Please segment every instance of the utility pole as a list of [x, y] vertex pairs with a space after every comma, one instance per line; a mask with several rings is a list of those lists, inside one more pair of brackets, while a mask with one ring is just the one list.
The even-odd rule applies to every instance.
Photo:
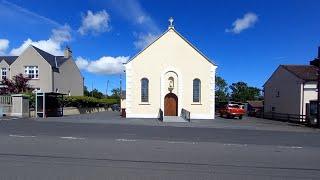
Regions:
[[92, 83], [92, 88], [91, 95], [93, 98], [93, 80]]
[[108, 92], [109, 80], [107, 82], [106, 95], [107, 98], [108, 96]]
[[316, 66], [317, 68], [317, 127], [320, 127], [320, 45], [318, 48], [318, 54], [317, 58], [313, 59], [315, 60], [310, 61], [310, 64]]
[[122, 97], [122, 78], [120, 73], [120, 92], [119, 96], [120, 94], [120, 100]]

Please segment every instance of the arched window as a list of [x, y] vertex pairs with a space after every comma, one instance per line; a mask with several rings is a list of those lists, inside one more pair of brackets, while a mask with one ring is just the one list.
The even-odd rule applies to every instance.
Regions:
[[201, 94], [201, 81], [198, 79], [194, 79], [193, 82], [193, 102], [199, 102], [200, 104]]
[[142, 78], [141, 81], [141, 102], [149, 102], [149, 80], [146, 78]]

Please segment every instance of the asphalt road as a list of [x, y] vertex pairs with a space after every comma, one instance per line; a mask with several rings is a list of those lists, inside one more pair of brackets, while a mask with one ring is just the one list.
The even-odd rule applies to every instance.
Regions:
[[19, 180], [54, 179], [78, 179], [202, 179], [320, 179], [320, 133], [314, 132], [273, 131], [219, 128], [170, 127], [117, 124], [50, 122], [40, 122], [29, 120], [14, 120], [10, 121], [0, 121], [0, 179]]

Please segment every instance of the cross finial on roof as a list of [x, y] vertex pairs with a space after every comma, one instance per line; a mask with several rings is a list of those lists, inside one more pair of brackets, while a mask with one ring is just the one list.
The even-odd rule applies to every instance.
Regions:
[[169, 21], [170, 25], [169, 23], [169, 29], [172, 28], [174, 28], [173, 21], [174, 23], [174, 20], [171, 16], [168, 21]]

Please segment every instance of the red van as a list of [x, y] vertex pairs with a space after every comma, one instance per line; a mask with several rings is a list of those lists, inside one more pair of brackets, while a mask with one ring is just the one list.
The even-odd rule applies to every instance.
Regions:
[[245, 113], [244, 107], [243, 105], [235, 104], [228, 104], [226, 105], [222, 108], [221, 108], [219, 112], [221, 117], [233, 118], [238, 117], [239, 119], [243, 119], [242, 118]]

